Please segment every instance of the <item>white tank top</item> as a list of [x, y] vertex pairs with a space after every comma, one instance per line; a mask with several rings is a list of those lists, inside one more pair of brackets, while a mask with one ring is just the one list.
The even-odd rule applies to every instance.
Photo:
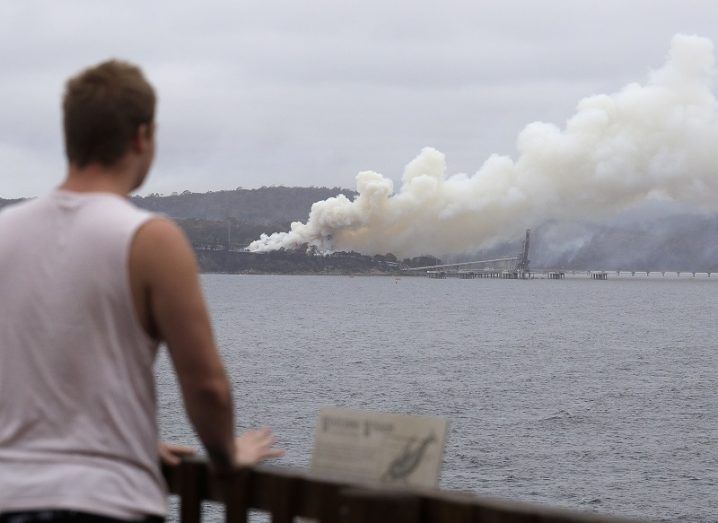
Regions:
[[164, 515], [166, 508], [166, 494], [158, 463], [153, 365], [158, 345], [146, 334], [137, 318], [130, 288], [128, 264], [130, 244], [138, 228], [154, 215], [136, 208], [124, 198], [106, 193], [79, 193], [57, 190], [47, 196], [0, 210], [0, 512], [39, 509], [70, 509], [129, 519], [151, 514]]

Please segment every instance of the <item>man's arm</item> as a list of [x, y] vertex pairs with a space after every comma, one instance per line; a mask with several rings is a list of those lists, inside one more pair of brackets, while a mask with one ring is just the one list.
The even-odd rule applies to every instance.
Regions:
[[214, 464], [221, 468], [228, 468], [238, 464], [249, 464], [280, 455], [280, 451], [271, 448], [274, 441], [268, 430], [252, 432], [253, 437], [235, 440], [231, 389], [213, 338], [209, 319], [197, 276], [197, 267], [193, 252], [181, 230], [173, 223], [164, 219], [153, 219], [142, 226], [135, 236], [130, 253], [130, 274], [135, 305], [140, 320], [149, 335], [166, 343], [178, 377], [188, 415]]

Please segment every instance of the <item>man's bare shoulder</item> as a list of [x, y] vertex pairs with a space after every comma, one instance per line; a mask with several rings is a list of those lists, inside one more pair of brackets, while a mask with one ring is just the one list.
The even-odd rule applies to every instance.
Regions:
[[133, 268], [149, 275], [161, 276], [165, 270], [172, 272], [187, 270], [195, 271], [194, 253], [184, 233], [178, 225], [169, 219], [161, 217], [154, 217], [141, 226], [135, 235], [132, 245], [130, 256], [130, 263]]
[[149, 245], [159, 242], [166, 244], [171, 244], [177, 242], [186, 243], [186, 238], [180, 227], [173, 221], [167, 218], [160, 216], [154, 216], [143, 224], [139, 229], [135, 237], [135, 241], [141, 242], [145, 242]]
[[130, 281], [135, 308], [142, 325], [150, 337], [157, 339], [167, 339], [169, 328], [178, 322], [166, 320], [169, 314], [170, 320], [174, 317], [171, 305], [194, 299], [198, 292], [197, 267], [192, 249], [182, 230], [172, 221], [166, 218], [156, 217], [145, 222], [136, 233], [131, 246], [129, 260]]

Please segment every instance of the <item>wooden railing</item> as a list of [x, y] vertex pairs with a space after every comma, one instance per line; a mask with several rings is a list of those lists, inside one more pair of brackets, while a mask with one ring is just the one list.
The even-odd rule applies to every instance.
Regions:
[[190, 459], [175, 467], [164, 467], [163, 471], [171, 493], [180, 496], [180, 517], [182, 523], [197, 523], [201, 521], [201, 505], [204, 500], [225, 503], [226, 522], [231, 523], [246, 523], [249, 510], [257, 510], [269, 512], [272, 523], [293, 523], [297, 517], [310, 518], [323, 523], [605, 523], [628, 523], [624, 520], [549, 508], [540, 506], [487, 499], [464, 493], [426, 489], [393, 488], [382, 485], [354, 484], [320, 477], [298, 470], [263, 467], [240, 469], [229, 475], [219, 476], [213, 473], [205, 460]]

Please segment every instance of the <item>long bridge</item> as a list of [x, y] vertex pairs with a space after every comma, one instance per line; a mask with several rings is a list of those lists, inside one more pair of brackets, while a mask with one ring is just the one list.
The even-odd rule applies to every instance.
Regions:
[[564, 279], [568, 277], [586, 277], [596, 280], [608, 280], [610, 275], [617, 277], [664, 277], [674, 277], [679, 278], [683, 275], [689, 275], [693, 278], [702, 277], [711, 278], [712, 272], [708, 271], [676, 270], [662, 270], [658, 271], [627, 269], [603, 269], [583, 270], [545, 269], [531, 270], [529, 257], [530, 239], [530, 229], [527, 228], [519, 255], [513, 256], [446, 264], [431, 265], [418, 267], [402, 268], [402, 272], [407, 273], [424, 271], [427, 277], [440, 279], [451, 277], [466, 279], [482, 278], [525, 279], [543, 278], [548, 279]]

